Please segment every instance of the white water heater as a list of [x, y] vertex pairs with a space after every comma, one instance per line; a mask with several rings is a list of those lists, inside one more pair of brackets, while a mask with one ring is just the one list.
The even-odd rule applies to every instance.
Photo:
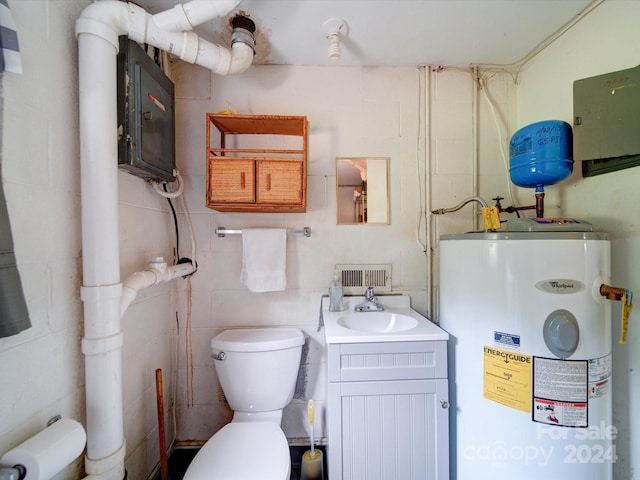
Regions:
[[610, 245], [606, 234], [585, 232], [505, 232], [501, 233], [476, 233], [442, 236], [440, 243], [440, 326], [450, 334], [449, 355], [451, 418], [451, 480], [534, 480], [611, 480], [614, 460], [616, 429], [611, 422], [611, 328], [610, 303], [599, 294], [600, 285], [610, 282]]

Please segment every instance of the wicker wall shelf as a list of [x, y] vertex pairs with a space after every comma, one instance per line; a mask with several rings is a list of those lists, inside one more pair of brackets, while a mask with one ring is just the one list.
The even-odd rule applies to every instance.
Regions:
[[307, 120], [305, 116], [233, 115], [208, 113], [206, 117], [207, 169], [207, 183], [206, 206], [221, 212], [258, 212], [262, 213], [285, 212], [297, 213], [306, 211], [307, 149]]

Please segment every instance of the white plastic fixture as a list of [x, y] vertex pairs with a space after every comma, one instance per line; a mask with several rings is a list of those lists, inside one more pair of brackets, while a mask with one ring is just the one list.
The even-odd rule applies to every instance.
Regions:
[[347, 36], [348, 32], [348, 25], [344, 19], [333, 17], [326, 20], [322, 25], [322, 31], [329, 43], [328, 50], [328, 55], [331, 61], [337, 62], [341, 56], [341, 37]]
[[[133, 276], [123, 285], [120, 279], [118, 216], [116, 77], [116, 57], [118, 50], [118, 36], [126, 35], [133, 40], [160, 48], [188, 62], [197, 64], [223, 75], [243, 72], [251, 65], [254, 53], [253, 34], [244, 27], [234, 28], [230, 50], [199, 38], [191, 29], [198, 24], [229, 13], [240, 2], [235, 0], [193, 0], [153, 16], [135, 4], [112, 0], [102, 0], [86, 7], [76, 22], [76, 35], [78, 40], [81, 186], [83, 264], [83, 284], [80, 295], [84, 305], [84, 336], [81, 349], [85, 357], [87, 448], [84, 467], [90, 479], [120, 480], [125, 477], [124, 464], [125, 454], [122, 367], [123, 334], [121, 327], [121, 316], [138, 289], [194, 272], [195, 268], [190, 264], [161, 269], [152, 267], [147, 271]], [[244, 26], [252, 23], [245, 19]]]
[[153, 259], [150, 263], [147, 270], [135, 272], [128, 277], [123, 283], [120, 305], [120, 313], [122, 318], [128, 308], [135, 299], [139, 291], [162, 282], [167, 282], [176, 278], [188, 276], [195, 272], [192, 263], [183, 263], [171, 266], [168, 266], [162, 257]]

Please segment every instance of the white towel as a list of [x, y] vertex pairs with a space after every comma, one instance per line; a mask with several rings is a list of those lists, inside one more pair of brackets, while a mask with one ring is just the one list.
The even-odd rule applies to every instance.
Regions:
[[243, 251], [241, 281], [250, 291], [257, 292], [280, 291], [286, 289], [286, 229], [272, 229], [242, 229]]

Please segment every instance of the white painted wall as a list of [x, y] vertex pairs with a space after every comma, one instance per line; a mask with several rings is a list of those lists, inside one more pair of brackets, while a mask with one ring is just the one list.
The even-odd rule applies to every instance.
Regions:
[[[479, 98], [478, 152], [486, 162], [474, 175], [472, 103], [475, 85], [469, 72], [453, 70], [432, 74], [423, 68], [301, 67], [255, 66], [239, 77], [213, 77], [199, 68], [176, 63], [174, 76], [178, 86], [178, 162], [187, 185], [189, 203], [198, 232], [200, 270], [193, 280], [193, 322], [194, 406], [187, 406], [186, 385], [179, 381], [179, 439], [205, 440], [230, 419], [231, 412], [222, 404], [210, 355], [209, 339], [225, 327], [259, 325], [291, 325], [301, 327], [311, 339], [309, 354], [304, 360], [305, 385], [299, 385], [298, 395], [286, 410], [282, 426], [291, 439], [306, 438], [306, 399], [313, 398], [322, 418], [326, 400], [326, 358], [322, 333], [317, 333], [319, 296], [327, 291], [335, 263], [391, 263], [393, 267], [393, 290], [411, 295], [414, 308], [426, 314], [428, 310], [427, 258], [423, 252], [426, 239], [424, 220], [418, 225], [422, 205], [432, 202], [434, 207], [450, 207], [471, 194], [475, 177], [482, 195], [505, 195], [505, 171], [500, 157], [493, 155], [498, 148], [496, 128], [485, 98]], [[205, 113], [218, 111], [232, 107], [237, 113], [307, 115], [309, 123], [308, 211], [303, 214], [220, 213], [205, 208]], [[335, 158], [341, 156], [390, 157], [391, 224], [387, 226], [336, 225]], [[287, 291], [257, 294], [249, 292], [239, 281], [241, 254], [241, 236], [216, 237], [213, 230], [220, 226], [237, 229], [256, 227], [312, 228], [312, 238], [288, 237]], [[514, 115], [506, 106], [514, 98], [511, 77], [499, 74], [487, 82], [499, 116]], [[472, 229], [473, 209], [432, 220], [440, 233]], [[425, 160], [433, 155], [434, 170], [430, 191], [424, 193]], [[419, 118], [419, 107], [430, 99], [433, 105], [429, 120]], [[186, 378], [185, 359], [180, 358], [180, 378]], [[324, 435], [324, 421], [318, 421], [316, 434]]]
[[[575, 80], [634, 67], [640, 62], [640, 44], [637, 33], [638, 21], [640, 17], [640, 2], [629, 0], [608, 0], [526, 66], [522, 73], [518, 96], [518, 128], [539, 120], [558, 119], [573, 123], [572, 87]], [[577, 163], [573, 176], [557, 188], [562, 201], [563, 215], [587, 219], [600, 229], [609, 232], [612, 244], [612, 284], [640, 292], [640, 254], [640, 215], [637, 207], [640, 202], [640, 167], [583, 179], [580, 174], [581, 167]], [[637, 406], [640, 401], [640, 334], [637, 311], [631, 314], [628, 345], [618, 345], [620, 305], [613, 304], [613, 377], [614, 423], [619, 433], [615, 442], [619, 459], [614, 468], [614, 478], [621, 480], [635, 478], [640, 467], [640, 446], [637, 433], [640, 429], [640, 415]]]
[[[69, 2], [60, 11], [46, 12], [44, 2], [12, 2], [12, 11], [19, 29], [24, 75], [2, 74], [2, 90], [4, 106], [2, 122], [2, 173], [18, 263], [33, 328], [18, 335], [0, 340], [0, 378], [2, 382], [0, 397], [0, 452], [5, 452], [44, 428], [48, 420], [57, 414], [84, 421], [84, 376], [79, 340], [82, 334], [81, 307], [78, 295], [81, 281], [80, 258], [79, 190], [77, 124], [77, 72], [73, 65], [77, 47], [67, 17], [75, 18], [87, 2]], [[67, 474], [68, 479], [78, 467], [79, 462]]]
[[[0, 341], [0, 455], [40, 431], [51, 417], [58, 414], [85, 422], [84, 365], [79, 342], [83, 335], [82, 307], [79, 295], [82, 276], [81, 264], [77, 68], [77, 42], [74, 35], [74, 22], [90, 0], [55, 2], [28, 0], [11, 2], [11, 9], [18, 29], [24, 73], [20, 75], [6, 73], [1, 76], [4, 107], [2, 122], [2, 173], [18, 262], [33, 328]], [[125, 414], [125, 430], [127, 441], [127, 470], [131, 479], [144, 479], [159, 461], [155, 395], [155, 368], [162, 368], [165, 373], [165, 398], [170, 398], [171, 386], [172, 327], [176, 321], [172, 291], [176, 286], [164, 284], [142, 292], [123, 319], [124, 343], [123, 349]], [[126, 173], [120, 173], [120, 244], [123, 279], [133, 271], [144, 269], [149, 258], [160, 254], [170, 258], [173, 241], [173, 228], [166, 200], [161, 198], [143, 181]], [[57, 477], [68, 479], [80, 478], [83, 464], [81, 459]], [[172, 422], [167, 420], [168, 437], [173, 438]]]
[[[306, 437], [306, 400], [312, 397], [322, 419], [326, 398], [323, 332], [317, 332], [320, 294], [327, 292], [335, 263], [391, 263], [393, 267], [393, 289], [411, 294], [416, 308], [425, 312], [427, 299], [426, 278], [426, 258], [421, 245], [416, 239], [420, 205], [420, 179], [425, 173], [417, 170], [416, 147], [418, 136], [418, 71], [414, 68], [367, 68], [255, 66], [243, 75], [231, 78], [214, 76], [196, 67], [178, 64], [175, 78], [179, 86], [177, 144], [180, 168], [188, 187], [188, 200], [198, 232], [199, 270], [193, 281], [193, 324], [195, 406], [186, 408], [185, 394], [179, 397], [179, 438], [206, 439], [230, 418], [230, 413], [220, 402], [209, 346], [210, 338], [225, 327], [257, 325], [291, 325], [301, 327], [311, 339], [308, 355], [304, 360], [306, 385], [299, 385], [298, 395], [284, 415], [284, 430], [290, 438]], [[301, 214], [221, 213], [205, 208], [205, 113], [219, 111], [230, 107], [242, 114], [307, 115], [309, 122], [308, 212]], [[336, 226], [335, 160], [336, 156], [375, 156], [390, 157], [391, 226]], [[287, 290], [282, 292], [252, 293], [239, 282], [242, 247], [241, 236], [216, 237], [213, 230], [220, 226], [236, 229], [259, 227], [312, 228], [312, 237], [289, 236], [287, 251]], [[317, 434], [323, 435], [323, 422], [318, 422]], [[423, 223], [420, 237], [425, 237]]]
[[[638, 2], [609, 0], [524, 70], [518, 92], [508, 75], [490, 76], [488, 93], [496, 109], [497, 124], [483, 92], [476, 94], [477, 120], [473, 118], [475, 90], [470, 73], [453, 70], [427, 73], [416, 68], [252, 67], [247, 74], [233, 78], [213, 77], [199, 68], [180, 65], [173, 75], [178, 88], [178, 163], [186, 181], [187, 199], [197, 236], [199, 273], [193, 278], [191, 332], [193, 359], [191, 370], [185, 357], [187, 288], [184, 281], [143, 291], [124, 319], [125, 413], [129, 478], [144, 479], [158, 463], [154, 371], [160, 366], [165, 372], [165, 397], [169, 402], [175, 385], [178, 396], [178, 440], [205, 440], [230, 419], [230, 412], [221, 403], [209, 350], [209, 338], [225, 327], [251, 325], [297, 325], [312, 339], [305, 360], [306, 382], [285, 415], [284, 429], [291, 438], [307, 436], [303, 412], [307, 397], [314, 397], [322, 413], [326, 397], [322, 332], [317, 332], [319, 297], [327, 289], [335, 262], [393, 263], [393, 289], [412, 295], [414, 308], [429, 313], [427, 266], [431, 260], [437, 268], [437, 236], [473, 228], [473, 207], [440, 217], [429, 216], [432, 257], [421, 251], [427, 239], [420, 219], [420, 179], [430, 171], [423, 203], [431, 208], [450, 207], [476, 190], [486, 199], [499, 195], [507, 198], [508, 185], [500, 148], [517, 127], [546, 118], [571, 119], [570, 84], [574, 79], [636, 65], [639, 47], [633, 36], [633, 19], [640, 15]], [[88, 0], [56, 2], [56, 9], [44, 0], [26, 0], [10, 4], [19, 28], [25, 74], [2, 76], [4, 100], [2, 170], [20, 270], [34, 327], [14, 337], [0, 340], [0, 378], [7, 386], [0, 395], [0, 454], [37, 432], [56, 413], [84, 421], [83, 360], [78, 347], [82, 332], [78, 153], [76, 44], [72, 25]], [[241, 113], [308, 115], [310, 127], [309, 204], [305, 214], [254, 214], [220, 213], [204, 208], [204, 113], [230, 107]], [[637, 204], [637, 172], [633, 170], [583, 181], [573, 180], [558, 190], [566, 213], [591, 219], [614, 235], [614, 282], [634, 288], [632, 274], [640, 262], [633, 253], [639, 237], [631, 208]], [[391, 226], [335, 226], [335, 156], [388, 156], [391, 160]], [[171, 256], [173, 229], [167, 205], [142, 180], [120, 173], [120, 242], [123, 278], [157, 255]], [[312, 238], [290, 237], [288, 242], [287, 291], [261, 294], [250, 293], [240, 283], [241, 237], [217, 238], [213, 232], [218, 225], [233, 228], [264, 226], [312, 229]], [[631, 347], [615, 349], [616, 423], [621, 432], [617, 445], [623, 460], [616, 466], [616, 479], [631, 478], [633, 452], [639, 452], [631, 433], [639, 424], [630, 407], [638, 395], [637, 356]], [[187, 398], [187, 371], [193, 372], [193, 398]], [[80, 461], [59, 478], [76, 479]], [[429, 115], [419, 123], [419, 105], [429, 103]], [[517, 203], [533, 203], [529, 192], [521, 192]], [[178, 355], [178, 383], [170, 377]], [[639, 338], [632, 325], [630, 347]], [[170, 439], [174, 425], [167, 414]], [[603, 203], [592, 201], [594, 190]], [[474, 168], [474, 151], [480, 160]], [[437, 290], [437, 270], [432, 283]]]
[[[235, 78], [213, 77], [200, 68], [181, 65], [174, 74], [178, 89], [178, 163], [185, 178], [188, 201], [197, 236], [199, 273], [193, 278], [191, 332], [193, 351], [192, 370], [185, 359], [187, 283], [158, 286], [141, 293], [123, 320], [125, 425], [128, 478], [145, 478], [158, 463], [154, 371], [160, 366], [165, 372], [165, 399], [170, 403], [174, 386], [178, 391], [178, 440], [204, 441], [231, 418], [229, 410], [220, 403], [213, 365], [209, 355], [209, 340], [218, 330], [231, 326], [262, 325], [298, 325], [311, 337], [304, 359], [304, 381], [299, 384], [299, 395], [285, 413], [284, 427], [290, 438], [306, 437], [305, 398], [314, 397], [322, 418], [326, 397], [325, 357], [321, 332], [317, 332], [319, 296], [326, 291], [335, 262], [393, 263], [393, 289], [411, 295], [416, 310], [429, 312], [425, 225], [419, 224], [421, 205], [449, 206], [469, 194], [473, 145], [470, 140], [472, 80], [467, 72], [441, 72], [437, 81], [417, 68], [373, 68], [253, 67], [248, 74]], [[78, 163], [76, 41], [73, 34], [73, 23], [88, 1], [66, 2], [51, 10], [45, 1], [33, 0], [11, 4], [19, 30], [25, 73], [20, 76], [4, 74], [3, 177], [19, 263], [34, 328], [0, 342], [0, 377], [13, 388], [3, 390], [2, 403], [9, 413], [0, 419], [0, 452], [4, 452], [40, 430], [48, 419], [57, 413], [84, 421], [83, 359], [78, 346], [82, 336], [80, 216]], [[307, 214], [221, 214], [204, 207], [204, 113], [231, 107], [242, 113], [308, 115], [310, 125], [309, 202]], [[120, 241], [122, 277], [143, 268], [150, 258], [160, 254], [170, 259], [174, 233], [166, 202], [139, 179], [120, 172]], [[391, 226], [335, 226], [335, 156], [390, 156]], [[257, 226], [312, 227], [312, 237], [290, 236], [288, 247], [288, 289], [282, 293], [251, 294], [240, 283], [241, 237], [216, 238], [212, 231], [217, 227], [238, 228]], [[471, 227], [470, 209], [439, 223], [439, 232]], [[437, 177], [428, 193], [419, 191], [425, 175], [424, 162], [431, 155], [438, 159]], [[419, 107], [429, 95], [440, 109], [419, 123]], [[492, 82], [500, 105], [506, 105], [509, 82], [503, 78]], [[481, 171], [480, 184], [502, 174], [499, 168]], [[83, 462], [78, 461], [59, 478], [77, 478]], [[172, 381], [172, 358], [178, 355], [178, 383]], [[193, 398], [187, 398], [189, 371], [193, 373]], [[168, 436], [173, 439], [173, 422], [167, 412]], [[487, 145], [492, 145], [495, 133], [487, 126]], [[421, 132], [433, 135], [433, 148]], [[323, 422], [318, 420], [318, 434], [323, 435]], [[180, 305], [174, 309], [173, 291]]]

